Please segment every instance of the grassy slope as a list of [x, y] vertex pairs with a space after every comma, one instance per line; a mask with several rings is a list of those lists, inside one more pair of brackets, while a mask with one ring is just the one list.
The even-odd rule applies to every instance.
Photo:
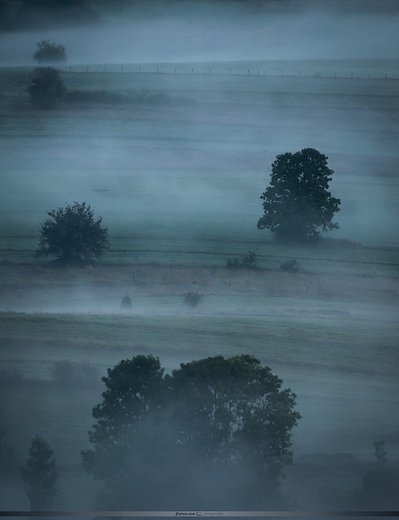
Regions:
[[[110, 137], [119, 145], [136, 146], [135, 151], [155, 145], [150, 154], [159, 155], [161, 150], [173, 150], [172, 159], [162, 164], [162, 172], [174, 182], [203, 175], [224, 150], [235, 155], [230, 165], [207, 173], [225, 195], [227, 180], [234, 179], [241, 192], [245, 190], [239, 180], [262, 179], [252, 200], [259, 205], [258, 195], [265, 183], [264, 169], [283, 144], [289, 149], [301, 146], [300, 137], [304, 129], [312, 128], [311, 141], [330, 150], [339, 166], [348, 165], [358, 174], [359, 157], [378, 171], [378, 183], [396, 200], [397, 125], [394, 112], [388, 124], [385, 111], [347, 111], [349, 106], [397, 106], [396, 81], [311, 78], [206, 77], [100, 74], [64, 75], [70, 88], [149, 88], [179, 95], [184, 94], [201, 102], [233, 102], [227, 118], [223, 112], [228, 105], [194, 105], [186, 109], [128, 109], [85, 112], [84, 117], [70, 110], [51, 113], [26, 113], [23, 96], [17, 102], [17, 111], [6, 112], [0, 132], [9, 155], [2, 176], [10, 207], [6, 205], [0, 237], [1, 259], [14, 262], [26, 262], [27, 280], [4, 266], [1, 285], [21, 301], [45, 297], [47, 289], [60, 290], [60, 301], [72, 299], [69, 313], [0, 313], [1, 366], [7, 369], [19, 368], [27, 377], [48, 378], [54, 362], [60, 359], [91, 361], [104, 372], [105, 368], [138, 353], [156, 353], [169, 371], [181, 362], [208, 355], [250, 352], [269, 364], [298, 393], [299, 409], [305, 415], [297, 443], [306, 451], [325, 449], [352, 451], [366, 452], [375, 435], [390, 436], [390, 448], [397, 449], [399, 443], [392, 432], [397, 430], [394, 415], [395, 376], [398, 363], [397, 330], [393, 316], [397, 299], [396, 282], [389, 288], [389, 276], [394, 282], [398, 272], [398, 251], [385, 246], [397, 246], [396, 227], [387, 227], [382, 248], [314, 251], [307, 248], [280, 248], [260, 235], [255, 228], [259, 207], [247, 216], [245, 205], [232, 220], [216, 213], [210, 225], [206, 209], [200, 215], [184, 214], [183, 222], [143, 220], [133, 229], [116, 210], [109, 218], [114, 252], [103, 260], [120, 271], [121, 281], [114, 276], [98, 281], [92, 280], [90, 287], [109, 288], [115, 310], [123, 287], [141, 290], [132, 317], [107, 310], [101, 314], [73, 314], [73, 298], [62, 291], [79, 285], [79, 273], [71, 283], [47, 272], [47, 282], [30, 272], [32, 266], [41, 266], [31, 255], [37, 244], [37, 224], [49, 208], [47, 194], [39, 195], [32, 206], [28, 197], [16, 196], [12, 180], [17, 178], [31, 190], [32, 172], [43, 174], [49, 185], [60, 188], [62, 199], [75, 196], [76, 179], [95, 178], [96, 172], [103, 173], [101, 161], [96, 166], [71, 164], [65, 156], [61, 165], [51, 158], [63, 153], [66, 141], [74, 151], [103, 149]], [[139, 274], [132, 285], [122, 266], [152, 263], [223, 266], [228, 257], [240, 257], [250, 249], [258, 253], [260, 265], [275, 274], [282, 259], [297, 257], [306, 271], [322, 276], [345, 276], [350, 287], [345, 299], [335, 292], [333, 279], [315, 299], [305, 294], [305, 282], [294, 284], [292, 294], [268, 294], [266, 284], [257, 289], [243, 285], [236, 294], [214, 293], [209, 285], [199, 290], [207, 293], [203, 305], [193, 313], [181, 307], [181, 292], [198, 286], [168, 286], [161, 294], [147, 293]], [[60, 447], [60, 461], [79, 461], [79, 451], [87, 441], [86, 432], [91, 423], [90, 409], [99, 399], [100, 389], [73, 390], [69, 393], [35, 382], [4, 386], [2, 407], [20, 454], [33, 434], [39, 432]], [[97, 196], [91, 189], [110, 182], [101, 175], [89, 185], [79, 184], [82, 196], [100, 203], [108, 196], [112, 202], [135, 193], [138, 180], [159, 175], [160, 167], [136, 166], [132, 182], [131, 165], [121, 165], [117, 169], [119, 176], [126, 167], [125, 184]], [[375, 188], [365, 188], [361, 175], [349, 181], [338, 174], [337, 179], [347, 199], [371, 205]], [[176, 165], [175, 161], [192, 149], [211, 160], [201, 164], [196, 155], [191, 170], [184, 161]], [[362, 302], [362, 278], [372, 276], [380, 282]], [[279, 109], [280, 123], [269, 122], [268, 104]], [[378, 243], [381, 237], [378, 231], [365, 233], [366, 243]], [[28, 167], [17, 162], [22, 149], [29, 159]], [[17, 84], [4, 92], [18, 95], [24, 84]], [[301, 105], [323, 106], [322, 110], [303, 111]], [[354, 130], [340, 123], [347, 118], [354, 120]], [[30, 217], [30, 223], [18, 221], [19, 211]], [[263, 116], [262, 126], [254, 124], [255, 112]], [[150, 192], [144, 189], [140, 194], [149, 206]], [[381, 146], [369, 147], [369, 143], [379, 140], [384, 131]], [[50, 159], [41, 151], [51, 142]], [[342, 107], [345, 101], [346, 109], [338, 112], [325, 104]], [[364, 239], [347, 231], [345, 238]], [[236, 99], [248, 105], [240, 112]], [[348, 212], [342, 221], [349, 226], [351, 216]], [[356, 289], [358, 295], [351, 300], [350, 289]], [[219, 64], [226, 71], [229, 64]]]

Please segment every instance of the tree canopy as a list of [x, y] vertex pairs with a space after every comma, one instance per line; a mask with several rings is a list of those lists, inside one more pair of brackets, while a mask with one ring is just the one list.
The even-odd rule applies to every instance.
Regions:
[[32, 103], [35, 107], [49, 109], [56, 107], [58, 103], [62, 100], [67, 90], [61, 77], [59, 71], [51, 67], [41, 68], [43, 67], [39, 67], [34, 70], [31, 81], [27, 88]]
[[340, 200], [332, 196], [328, 189], [334, 171], [327, 167], [327, 157], [316, 150], [311, 148], [307, 148], [293, 154], [289, 153], [278, 155], [272, 165], [270, 185], [260, 197], [263, 201], [264, 214], [259, 220], [257, 225], [259, 229], [270, 229], [277, 239], [288, 241], [302, 241], [318, 237], [320, 228], [324, 231], [340, 228], [338, 224], [332, 222], [334, 214], [339, 211]]
[[47, 257], [51, 255], [56, 257], [60, 263], [67, 265], [85, 265], [90, 263], [95, 259], [99, 259], [104, 252], [110, 249], [107, 228], [101, 228], [102, 219], [100, 216], [96, 221], [94, 217], [94, 212], [89, 205], [84, 202], [82, 203], [74, 202], [72, 206], [67, 204], [65, 208], [61, 208], [47, 212], [50, 218], [41, 225], [39, 247], [37, 251], [37, 256], [43, 256]]
[[291, 431], [301, 416], [294, 410], [296, 395], [289, 389], [281, 389], [282, 381], [251, 355], [228, 357], [218, 356], [182, 364], [170, 374], [165, 375], [158, 358], [140, 355], [118, 363], [103, 379], [106, 386], [102, 403], [93, 408], [93, 416], [97, 421], [89, 435], [93, 448], [82, 453], [86, 471], [105, 481], [100, 507], [131, 508], [171, 508], [180, 507], [236, 509], [242, 507], [260, 507], [281, 505], [280, 485], [284, 476], [284, 467], [292, 462]]
[[65, 46], [60, 44], [52, 43], [48, 40], [43, 40], [36, 43], [38, 48], [33, 55], [34, 60], [38, 61], [39, 63], [48, 62], [59, 62], [66, 61], [66, 51]]

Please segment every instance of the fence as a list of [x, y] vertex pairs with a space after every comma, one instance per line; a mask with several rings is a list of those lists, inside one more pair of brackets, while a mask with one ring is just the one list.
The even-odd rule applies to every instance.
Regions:
[[322, 72], [305, 69], [288, 70], [282, 69], [267, 69], [263, 68], [251, 69], [218, 68], [208, 67], [166, 67], [143, 65], [137, 65], [126, 64], [120, 65], [60, 66], [56, 67], [64, 73], [108, 73], [112, 74], [119, 73], [148, 74], [168, 74], [191, 75], [235, 76], [293, 77], [337, 79], [390, 79], [399, 80], [399, 73], [378, 72], [336, 71], [327, 70]]

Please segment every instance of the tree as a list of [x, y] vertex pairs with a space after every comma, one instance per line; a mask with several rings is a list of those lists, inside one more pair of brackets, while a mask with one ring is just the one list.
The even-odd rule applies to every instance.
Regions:
[[311, 148], [307, 148], [293, 154], [289, 153], [278, 155], [272, 165], [272, 169], [270, 185], [260, 197], [263, 201], [264, 214], [259, 220], [257, 225], [259, 229], [270, 229], [277, 239], [285, 241], [303, 241], [318, 237], [320, 227], [325, 231], [339, 228], [338, 224], [332, 222], [333, 214], [339, 211], [340, 200], [332, 196], [328, 189], [334, 171], [327, 167], [327, 157], [316, 150]]
[[33, 58], [40, 63], [47, 62], [62, 62], [67, 60], [66, 51], [65, 46], [60, 44], [52, 43], [48, 40], [43, 40], [36, 43], [37, 47], [38, 47], [37, 51], [33, 54]]
[[386, 459], [387, 452], [384, 450], [385, 441], [373, 441], [374, 455], [377, 461], [377, 468], [367, 470], [362, 479], [361, 488], [357, 490], [352, 494], [357, 506], [364, 508], [368, 508], [380, 510], [389, 509], [398, 509], [399, 505], [399, 472], [398, 467], [394, 470], [386, 468], [387, 457]]
[[282, 381], [252, 356], [244, 355], [225, 359], [222, 355], [183, 364], [169, 375], [165, 375], [157, 357], [141, 355], [121, 362], [102, 379], [108, 389], [103, 393], [103, 402], [93, 409], [93, 416], [97, 421], [89, 435], [93, 448], [82, 453], [86, 471], [105, 482], [100, 506], [116, 508], [167, 508], [184, 507], [236, 509], [242, 507], [260, 507], [281, 505], [280, 485], [284, 476], [284, 467], [292, 462], [291, 431], [301, 416], [294, 409], [296, 396], [289, 389], [281, 390]]
[[22, 477], [28, 487], [27, 491], [31, 504], [31, 511], [44, 510], [51, 506], [52, 501], [54, 497], [58, 492], [57, 488], [55, 487], [57, 476], [55, 469], [56, 465], [56, 461], [53, 456], [53, 451], [45, 440], [41, 437], [37, 435], [31, 440], [31, 446], [29, 450], [29, 456], [25, 464], [20, 468]]
[[8, 433], [7, 428], [0, 423], [0, 476], [6, 476], [13, 475], [18, 468], [17, 460], [15, 454], [14, 448], [9, 445], [9, 437]]
[[50, 255], [56, 256], [59, 263], [63, 265], [86, 265], [92, 263], [94, 259], [99, 259], [104, 252], [110, 249], [108, 238], [108, 229], [101, 227], [102, 218], [94, 219], [94, 212], [89, 205], [84, 202], [82, 203], [74, 202], [72, 206], [67, 204], [65, 208], [59, 208], [46, 213], [51, 217], [41, 225], [39, 246], [36, 255], [48, 257]]
[[33, 73], [31, 82], [27, 88], [29, 94], [33, 105], [39, 108], [44, 108], [48, 109], [56, 107], [58, 103], [62, 100], [67, 90], [60, 76], [60, 72], [50, 66], [46, 68], [36, 68]]

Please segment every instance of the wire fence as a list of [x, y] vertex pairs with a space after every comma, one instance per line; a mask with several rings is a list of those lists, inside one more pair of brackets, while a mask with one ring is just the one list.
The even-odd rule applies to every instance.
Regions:
[[334, 78], [341, 79], [390, 79], [399, 80], [399, 73], [390, 72], [372, 71], [368, 72], [362, 71], [344, 71], [297, 69], [293, 70], [266, 68], [248, 69], [204, 67], [179, 67], [175, 66], [169, 67], [165, 67], [146, 65], [142, 65], [124, 64], [125, 65], [82, 65], [56, 66], [59, 70], [65, 73], [106, 73], [113, 74], [118, 73], [141, 74], [168, 74], [191, 75], [230, 76], [255, 76], [272, 77], [323, 78], [330, 79]]

